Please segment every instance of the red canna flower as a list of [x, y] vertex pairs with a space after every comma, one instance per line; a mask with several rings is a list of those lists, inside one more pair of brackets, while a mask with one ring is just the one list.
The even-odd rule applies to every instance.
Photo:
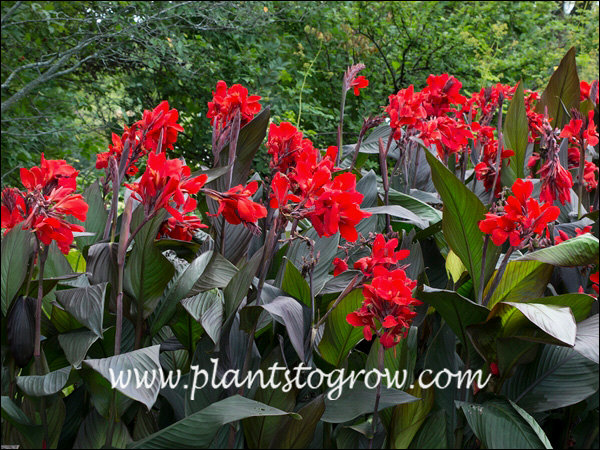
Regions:
[[403, 250], [395, 251], [398, 245], [398, 239], [394, 238], [386, 242], [385, 238], [382, 234], [378, 234], [375, 239], [372, 248], [372, 253], [370, 256], [364, 257], [356, 261], [354, 265], [354, 268], [362, 271], [365, 276], [372, 276], [374, 268], [380, 266], [388, 269], [396, 266], [398, 262], [409, 256], [409, 250]]
[[333, 272], [334, 277], [348, 270], [348, 266], [347, 261], [343, 260], [339, 258], [335, 258], [333, 261], [334, 267], [334, 274]]
[[581, 129], [583, 122], [581, 119], [571, 119], [569, 123], [565, 125], [559, 136], [559, 138], [579, 139]]
[[241, 185], [236, 186], [224, 193], [220, 193], [206, 189], [204, 192], [209, 196], [219, 202], [219, 206], [218, 210], [214, 216], [219, 216], [221, 213], [227, 222], [236, 225], [241, 223], [255, 233], [260, 231], [257, 225], [258, 220], [267, 216], [267, 211], [264, 206], [251, 200], [258, 188], [258, 182], [252, 180], [245, 188]]
[[[364, 338], [371, 341], [373, 334], [378, 335], [384, 348], [394, 347], [402, 338], [406, 337], [410, 324], [416, 313], [412, 308], [422, 303], [411, 296], [417, 282], [407, 277], [403, 269], [389, 270], [382, 266], [378, 266], [374, 269], [372, 283], [363, 285], [363, 294], [365, 299], [360, 309], [347, 315], [347, 322], [354, 326], [363, 327]], [[382, 327], [378, 330], [377, 323]]]
[[312, 205], [314, 209], [308, 216], [319, 236], [331, 236], [339, 231], [342, 237], [348, 241], [353, 242], [359, 237], [355, 227], [363, 218], [370, 217], [372, 214], [361, 210], [359, 206], [363, 199], [363, 195], [356, 191], [356, 176], [351, 173], [345, 173], [336, 177], [332, 183], [323, 187], [322, 192]]
[[590, 83], [584, 81], [580, 81], [580, 101], [582, 102], [589, 99], [596, 105], [598, 104], [599, 98], [598, 80], [595, 80]]
[[390, 119], [390, 126], [394, 132], [393, 138], [397, 140], [401, 138], [401, 127], [404, 125], [415, 126], [418, 121], [427, 117], [427, 112], [422, 104], [422, 96], [421, 92], [415, 93], [413, 84], [406, 89], [400, 90], [398, 93], [389, 97], [389, 104], [385, 110]]
[[286, 174], [295, 163], [299, 152], [310, 145], [312, 148], [312, 143], [307, 139], [303, 140], [303, 134], [289, 122], [283, 122], [278, 125], [272, 123], [269, 128], [269, 133], [267, 143], [268, 152], [272, 158], [270, 163], [270, 167]]
[[353, 89], [354, 94], [355, 96], [359, 96], [360, 92], [359, 90], [365, 88], [369, 85], [369, 80], [365, 78], [367, 77], [361, 75], [361, 76], [356, 77], [350, 84], [350, 85]]
[[183, 127], [177, 123], [179, 116], [177, 109], [169, 109], [168, 101], [165, 100], [158, 105], [153, 111], [145, 110], [142, 119], [136, 123], [143, 135], [142, 145], [148, 152], [153, 151], [154, 153], [158, 149], [161, 133], [162, 135], [162, 142], [160, 142], [161, 152], [168, 149], [173, 150], [173, 145], [177, 139], [178, 133], [184, 131]]
[[255, 95], [249, 96], [246, 88], [239, 84], [235, 84], [228, 88], [226, 83], [221, 80], [217, 82], [216, 89], [213, 93], [213, 100], [208, 103], [208, 109], [207, 116], [211, 121], [211, 125], [216, 125], [223, 129], [231, 122], [235, 114], [239, 111], [240, 113], [241, 127], [251, 121], [261, 108], [259, 101], [262, 97]]
[[465, 149], [468, 145], [468, 139], [473, 138], [473, 135], [469, 127], [464, 123], [453, 119], [447, 116], [440, 116], [419, 123], [415, 126], [421, 133], [419, 136], [423, 141], [426, 146], [435, 145], [437, 149], [437, 153], [440, 159], [447, 161], [450, 154], [457, 153]]
[[512, 247], [522, 247], [528, 244], [531, 239], [542, 234], [546, 228], [548, 223], [557, 219], [561, 209], [548, 203], [540, 206], [536, 200], [530, 197], [533, 189], [533, 182], [517, 179], [512, 187], [513, 195], [508, 197], [504, 206], [504, 214], [500, 215], [487, 213], [485, 219], [479, 222], [479, 228], [482, 232], [490, 235], [495, 245], [500, 246], [508, 239]]
[[167, 160], [164, 152], [159, 154], [150, 153], [148, 158], [147, 167], [139, 182], [124, 185], [132, 190], [133, 197], [144, 205], [145, 216], [150, 217], [155, 215], [160, 209], [164, 208], [174, 217], [181, 221], [183, 216], [176, 208], [182, 207], [187, 211], [195, 210], [196, 200], [189, 196], [195, 194], [202, 188], [207, 179], [207, 175], [202, 175], [195, 177], [191, 177], [191, 169], [178, 159]]
[[452, 110], [451, 105], [463, 105], [467, 99], [459, 93], [463, 84], [454, 77], [447, 74], [442, 74], [438, 76], [430, 75], [427, 79], [427, 86], [423, 89], [424, 99], [423, 105], [426, 111], [428, 116], [433, 116], [438, 117]]
[[70, 215], [81, 221], [85, 221], [87, 214], [88, 206], [80, 194], [75, 194], [77, 171], [63, 160], [46, 160], [42, 153], [40, 166], [29, 169], [22, 168], [20, 172], [21, 180], [28, 192], [22, 192], [14, 188], [4, 189], [2, 193], [2, 227], [7, 231], [21, 222], [24, 230], [32, 230], [43, 244], [48, 245], [54, 240], [62, 252], [67, 254], [73, 241], [73, 232], [80, 232], [85, 230], [82, 226], [73, 224], [66, 221], [66, 216]]
[[583, 131], [583, 135], [584, 143], [590, 146], [595, 147], [599, 142], [598, 134], [596, 128], [594, 120], [594, 110], [589, 110], [588, 115], [587, 128]]

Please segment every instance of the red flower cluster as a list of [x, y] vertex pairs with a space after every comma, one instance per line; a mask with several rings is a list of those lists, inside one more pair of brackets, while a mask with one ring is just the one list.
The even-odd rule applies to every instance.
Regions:
[[427, 79], [427, 85], [423, 90], [424, 100], [423, 104], [428, 116], [433, 116], [438, 117], [453, 110], [452, 105], [463, 105], [467, 99], [459, 93], [463, 84], [454, 77], [447, 74], [443, 74], [438, 76], [430, 75]]
[[255, 202], [251, 199], [258, 189], [258, 181], [251, 181], [245, 188], [241, 185], [236, 186], [223, 193], [221, 193], [208, 189], [203, 190], [207, 195], [219, 202], [219, 207], [215, 216], [222, 214], [227, 222], [236, 225], [241, 223], [252, 231], [258, 233], [259, 229], [256, 223], [259, 219], [267, 216], [267, 209], [262, 205]]
[[513, 196], [508, 197], [504, 206], [504, 214], [500, 215], [487, 213], [485, 219], [479, 222], [479, 228], [482, 232], [490, 235], [495, 245], [500, 246], [508, 239], [512, 247], [522, 247], [528, 244], [531, 239], [542, 234], [546, 228], [548, 223], [557, 219], [561, 209], [546, 202], [541, 207], [536, 200], [530, 197], [533, 189], [533, 182], [517, 179], [512, 187]]
[[[570, 239], [571, 238], [567, 233], [562, 230], [558, 230], [558, 234], [559, 235], [554, 238], [554, 243], [555, 245]], [[586, 226], [582, 229], [578, 228], [575, 229], [576, 235], [576, 236], [580, 236], [584, 234], [591, 233], [592, 227], [593, 226]]]
[[348, 172], [333, 178], [334, 164], [337, 153], [337, 147], [329, 147], [324, 158], [309, 139], [303, 139], [302, 133], [289, 123], [283, 122], [279, 126], [271, 124], [267, 145], [269, 154], [272, 155], [271, 168], [277, 171], [273, 177], [270, 199], [271, 207], [279, 209], [283, 215], [297, 219], [308, 218], [312, 223], [319, 236], [331, 236], [339, 231], [343, 238], [349, 241], [355, 241], [358, 236], [355, 227], [363, 219], [371, 215], [359, 209], [364, 195], [356, 191], [356, 176]]
[[[207, 180], [207, 175], [200, 175], [192, 178], [190, 168], [178, 159], [167, 160], [165, 153], [149, 153], [147, 167], [139, 182], [124, 185], [132, 190], [132, 196], [143, 204], [145, 217], [153, 217], [160, 209], [165, 208], [177, 221], [185, 221], [184, 214], [193, 211], [196, 207], [196, 200], [190, 196], [199, 191]], [[184, 213], [180, 212], [181, 207]]]
[[407, 89], [400, 90], [397, 94], [389, 96], [389, 104], [385, 110], [389, 117], [394, 139], [399, 140], [402, 134], [401, 127], [405, 125], [414, 127], [421, 120], [427, 118], [427, 112], [422, 103], [422, 97], [421, 92], [414, 93], [414, 86], [410, 85]]
[[[413, 310], [414, 306], [422, 303], [411, 296], [417, 282], [408, 278], [403, 268], [396, 268], [398, 262], [408, 256], [408, 250], [394, 251], [398, 244], [398, 240], [394, 238], [386, 242], [382, 234], [376, 236], [371, 256], [360, 259], [355, 263], [354, 267], [360, 269], [372, 282], [363, 285], [363, 294], [365, 299], [360, 309], [347, 315], [347, 322], [354, 326], [363, 328], [364, 339], [371, 340], [374, 333], [379, 336], [381, 344], [386, 348], [394, 347], [407, 334], [412, 318], [417, 314]], [[381, 326], [380, 332], [377, 323]]]
[[23, 223], [23, 229], [31, 229], [43, 244], [48, 245], [54, 240], [62, 252], [67, 254], [73, 239], [73, 232], [80, 232], [85, 230], [82, 226], [70, 223], [65, 220], [66, 216], [70, 215], [81, 221], [85, 221], [87, 214], [88, 206], [80, 194], [75, 194], [77, 171], [63, 160], [46, 160], [42, 154], [40, 167], [34, 167], [30, 170], [22, 168], [20, 172], [21, 180], [27, 192], [23, 192], [15, 188], [7, 188], [2, 191], [1, 222], [1, 227], [8, 231], [18, 224]]
[[151, 152], [155, 152], [160, 148], [162, 152], [172, 148], [177, 139], [178, 133], [184, 130], [177, 122], [179, 116], [177, 109], [169, 109], [168, 101], [162, 101], [153, 111], [145, 110], [142, 119], [135, 123], [130, 127], [124, 126], [123, 136], [112, 133], [112, 144], [107, 152], [97, 154], [96, 169], [107, 168], [111, 155], [120, 163], [124, 148], [128, 148], [126, 172], [128, 176], [134, 175], [139, 171], [135, 165], [140, 158]]
[[259, 101], [262, 97], [255, 95], [248, 96], [248, 90], [240, 84], [235, 84], [228, 88], [226, 83], [221, 80], [217, 82], [216, 91], [213, 91], [213, 100], [208, 103], [208, 109], [207, 116], [211, 121], [211, 125], [220, 127], [220, 129], [225, 129], [228, 124], [232, 121], [235, 114], [239, 111], [241, 116], [240, 121], [241, 127], [251, 121], [261, 108]]
[[540, 196], [540, 200], [546, 202], [552, 202], [557, 199], [563, 204], [568, 201], [570, 201], [573, 182], [571, 173], [561, 165], [559, 157], [560, 148], [556, 139], [556, 133], [545, 117], [544, 119], [542, 129], [541, 153], [534, 152], [528, 162], [529, 169], [533, 173], [539, 160], [543, 159], [544, 162], [536, 173], [540, 177], [542, 184]]
[[599, 285], [599, 273], [598, 271], [595, 273], [590, 275], [590, 280], [592, 283], [592, 287], [596, 293], [596, 296], [598, 296], [600, 292]]
[[[495, 138], [494, 133], [494, 128], [490, 126], [482, 126], [476, 122], [472, 122], [471, 129], [476, 132], [476, 136], [475, 140], [481, 151], [480, 163], [475, 166], [475, 173], [477, 180], [483, 180], [484, 186], [487, 191], [491, 190], [495, 179], [500, 179], [500, 174], [496, 175], [497, 171], [501, 171], [503, 165], [503, 161], [514, 155], [514, 151], [503, 148], [500, 156], [499, 167], [496, 167], [496, 163], [498, 150], [498, 142]], [[501, 185], [498, 181], [495, 187], [495, 191], [494, 195], [497, 197], [501, 189]]]

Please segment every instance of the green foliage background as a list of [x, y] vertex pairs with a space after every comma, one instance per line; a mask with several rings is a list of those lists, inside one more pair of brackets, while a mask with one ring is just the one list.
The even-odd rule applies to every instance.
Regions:
[[[263, 96], [262, 104], [271, 106], [273, 120], [297, 123], [320, 147], [334, 144], [342, 73], [349, 64], [363, 61], [370, 86], [357, 98], [349, 94], [346, 108], [345, 141], [350, 143], [358, 132], [364, 115], [377, 114], [390, 94], [413, 83], [420, 89], [430, 73], [449, 72], [461, 80], [467, 93], [498, 82], [515, 84], [524, 73], [525, 88], [541, 89], [566, 50], [575, 45], [581, 79], [598, 79], [598, 2], [553, 2], [116, 2], [2, 2], [2, 185], [18, 185], [18, 168], [39, 163], [39, 153], [44, 152], [47, 158], [65, 158], [82, 171], [83, 178], [93, 179], [95, 154], [106, 149], [112, 132], [120, 133], [123, 125], [138, 119], [143, 111], [166, 99], [180, 112], [184, 130], [175, 150], [192, 168], [208, 163], [211, 130], [205, 109], [217, 80], [246, 85], [251, 93]], [[254, 164], [261, 171], [266, 169], [266, 157]], [[574, 8], [566, 15], [565, 4]], [[46, 76], [58, 64], [54, 74]]]

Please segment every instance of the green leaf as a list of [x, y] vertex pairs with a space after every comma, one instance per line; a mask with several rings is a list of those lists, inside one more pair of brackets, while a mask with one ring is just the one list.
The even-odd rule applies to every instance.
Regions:
[[[332, 400], [325, 398], [325, 411], [320, 420], [331, 423], [342, 423], [350, 421], [364, 414], [372, 414], [375, 408], [376, 394], [376, 388], [369, 389], [363, 382], [357, 381], [352, 388], [348, 385], [345, 386], [339, 398]], [[420, 401], [419, 399], [405, 392], [392, 388], [385, 387], [385, 381], [381, 388], [381, 393], [378, 411], [401, 404]], [[370, 385], [377, 378], [372, 376], [369, 381]]]
[[446, 434], [447, 423], [444, 411], [439, 410], [429, 415], [411, 442], [409, 448], [420, 449], [443, 449], [448, 448]]
[[217, 289], [213, 289], [182, 300], [181, 304], [186, 311], [199, 323], [200, 323], [215, 344], [219, 343], [223, 319], [224, 299], [221, 291]]
[[[320, 353], [324, 360], [336, 367], [340, 367], [348, 354], [359, 341], [363, 339], [363, 333], [362, 328], [352, 326], [347, 322], [346, 317], [349, 313], [356, 311], [362, 305], [364, 298], [361, 290], [357, 289], [351, 292], [343, 299], [326, 319], [324, 333], [318, 347]], [[328, 309], [333, 306], [334, 300], [329, 304]]]
[[466, 333], [466, 327], [472, 324], [483, 322], [487, 317], [489, 313], [488, 309], [475, 303], [468, 299], [453, 291], [444, 290], [432, 288], [428, 286], [423, 286], [423, 288], [417, 291], [416, 297], [434, 307], [440, 314], [465, 346], [471, 343]]
[[195, 258], [183, 272], [181, 272], [165, 294], [165, 299], [159, 303], [152, 321], [151, 332], [154, 336], [169, 321], [175, 312], [177, 304], [184, 298], [189, 295], [192, 290], [207, 269], [213, 259], [213, 251], [208, 251]]
[[453, 279], [454, 283], [457, 283], [462, 275], [466, 270], [466, 269], [459, 257], [451, 250], [450, 250], [446, 258], [445, 266], [448, 277]]
[[496, 305], [490, 314], [490, 317], [501, 317], [502, 331], [502, 336], [519, 336], [525, 319], [533, 324], [545, 333], [564, 345], [571, 346], [575, 345], [576, 327], [575, 319], [569, 307], [553, 305], [524, 302], [520, 303], [514, 302], [501, 302]]
[[299, 271], [291, 261], [287, 260], [281, 288], [291, 296], [299, 300], [307, 306], [310, 307], [311, 303], [310, 287]]
[[60, 334], [58, 338], [59, 343], [64, 352], [67, 359], [76, 369], [79, 369], [83, 360], [85, 359], [87, 352], [94, 342], [98, 339], [98, 335], [90, 331], [84, 330], [86, 331], [78, 331]]
[[389, 195], [389, 202], [394, 205], [399, 205], [409, 210], [421, 218], [429, 221], [429, 225], [439, 222], [442, 218], [442, 213], [428, 204], [416, 198], [390, 188]]
[[[242, 426], [247, 443], [248, 448], [268, 448], [279, 429], [289, 426], [288, 417], [284, 416], [259, 416], [257, 417], [250, 417], [242, 421]], [[253, 398], [256, 401], [284, 411], [289, 411], [293, 410], [296, 404], [296, 398], [298, 394], [298, 390], [293, 386], [289, 391], [284, 392], [281, 387], [277, 388], [267, 386], [263, 390], [261, 386], [257, 388]], [[276, 362], [281, 368], [286, 366], [280, 347], [276, 347], [260, 362], [260, 368], [266, 373]], [[285, 383], [285, 375], [280, 371], [274, 374], [274, 383]]]
[[267, 416], [275, 416], [291, 414], [258, 402], [236, 395], [210, 405], [206, 408], [179, 421], [140, 441], [135, 442], [128, 447], [136, 448], [209, 448], [211, 443], [220, 427], [226, 424], [250, 417]]
[[[111, 371], [114, 377], [114, 381], [118, 380], [121, 375], [123, 383], [117, 383], [115, 388], [126, 396], [134, 400], [140, 401], [150, 410], [156, 401], [160, 388], [160, 374], [161, 368], [159, 358], [159, 345], [153, 346], [106, 358], [84, 360], [83, 362], [101, 375], [112, 384]], [[147, 382], [138, 387], [137, 385], [136, 370], [140, 378], [147, 375]], [[129, 379], [129, 383], [125, 383]]]
[[200, 292], [206, 291], [215, 288], [225, 288], [229, 283], [233, 277], [238, 272], [238, 268], [218, 253], [214, 253], [208, 265], [202, 274], [197, 280], [187, 295], [195, 295]]
[[2, 313], [5, 317], [12, 302], [18, 293], [27, 275], [29, 265], [29, 261], [33, 252], [32, 240], [33, 236], [30, 231], [22, 230], [21, 225], [17, 225], [2, 238], [1, 247], [1, 305]]
[[572, 238], [557, 245], [528, 253], [517, 259], [520, 261], [529, 261], [534, 260], [558, 266], [569, 267], [586, 265], [598, 263], [599, 251], [599, 243], [598, 239], [590, 233]]
[[[443, 201], [443, 212], [442, 227], [444, 236], [451, 249], [459, 256], [473, 280], [474, 287], [480, 286], [481, 270], [481, 263], [483, 255], [483, 235], [478, 226], [479, 221], [483, 219], [487, 210], [476, 195], [472, 192], [431, 153], [426, 151], [426, 157], [431, 169], [434, 184]], [[486, 267], [483, 279], [488, 280], [495, 267], [500, 249], [489, 240], [486, 255]]]
[[577, 324], [577, 335], [574, 350], [597, 364], [599, 363], [599, 314], [596, 314]]
[[303, 418], [300, 420], [295, 420], [291, 418], [287, 418], [280, 427], [279, 431], [272, 441], [270, 448], [293, 449], [304, 449], [309, 448], [314, 436], [316, 428], [325, 410], [325, 405], [323, 395], [319, 395], [297, 412]]
[[62, 390], [65, 386], [68, 380], [72, 367], [68, 366], [62, 369], [43, 375], [21, 376], [16, 378], [17, 385], [21, 391], [27, 395], [36, 397], [52, 395]]
[[554, 128], [561, 128], [570, 120], [567, 113], [574, 109], [578, 110], [580, 102], [580, 81], [577, 72], [575, 52], [576, 53], [575, 47], [572, 47], [566, 54], [561, 61], [558, 67], [551, 77], [546, 88], [542, 94], [540, 99], [536, 106], [536, 112], [540, 113], [544, 113], [547, 107], [549, 117], [553, 119], [551, 122]]
[[[91, 449], [104, 448], [111, 424], [109, 420], [103, 417], [92, 407], [89, 413], [81, 425], [78, 432], [77, 436], [73, 445], [74, 448]], [[112, 447], [117, 448], [124, 448], [131, 440], [128, 429], [123, 421], [119, 420], [114, 425], [114, 433], [112, 439]]]
[[[173, 266], [155, 245], [154, 241], [160, 227], [165, 218], [167, 212], [163, 210], [155, 217], [144, 225], [134, 238], [135, 242], [126, 264], [124, 274], [124, 287], [128, 294], [134, 299], [137, 308], [143, 308], [143, 314], [144, 318], [148, 317], [153, 311], [158, 303], [165, 288], [175, 273]], [[130, 229], [135, 230], [142, 222], [144, 218], [144, 208], [138, 206], [134, 212]]]
[[[537, 261], [510, 261], [507, 266], [503, 275], [496, 289], [493, 293], [488, 303], [488, 307], [491, 308], [497, 303], [501, 301], [519, 301], [536, 298], [542, 296], [553, 272], [553, 266]], [[487, 294], [493, 281], [493, 277], [484, 290], [484, 298]]]
[[225, 314], [227, 320], [235, 314], [242, 301], [246, 296], [261, 263], [263, 249], [257, 252], [253, 256], [231, 279], [223, 291], [224, 296]]
[[538, 356], [533, 362], [519, 367], [513, 376], [507, 380], [503, 388], [505, 395], [530, 413], [551, 410], [575, 404], [585, 399], [599, 390], [598, 365], [580, 354], [575, 350], [570, 348], [552, 345], [544, 345]]
[[509, 187], [516, 179], [525, 177], [525, 161], [528, 142], [528, 121], [525, 107], [523, 87], [522, 82], [519, 82], [510, 104], [509, 105], [504, 124], [504, 131], [503, 135], [506, 149], [513, 150], [514, 154], [510, 159], [510, 164], [502, 170], [509, 172], [510, 182]]
[[43, 426], [34, 424], [16, 404], [7, 396], [1, 396], [1, 412], [2, 418], [12, 425], [20, 434], [26, 443], [32, 448], [41, 448], [44, 435]]
[[[301, 234], [314, 242], [314, 255], [320, 254], [319, 259], [313, 270], [313, 292], [317, 295], [325, 284], [329, 278], [329, 273], [332, 268], [332, 262], [336, 255], [340, 239], [339, 232], [330, 237], [319, 237], [314, 228], [311, 228]], [[288, 260], [298, 268], [302, 268], [303, 264], [303, 259], [307, 254], [309, 250], [308, 245], [301, 239], [295, 239], [290, 246], [287, 255]]]
[[485, 448], [544, 448], [551, 449], [552, 447], [547, 437], [533, 418], [521, 409], [517, 410], [508, 400], [494, 399], [481, 404], [476, 404], [464, 402], [457, 402], [463, 411], [470, 427]]
[[418, 383], [411, 388], [406, 392], [422, 400], [416, 402], [399, 405], [395, 407], [392, 415], [390, 435], [391, 445], [394, 448], [408, 448], [415, 435], [425, 421], [433, 406], [434, 398], [434, 388], [422, 389], [421, 385]]
[[102, 338], [103, 334], [103, 320], [105, 295], [107, 283], [103, 283], [87, 287], [62, 290], [56, 292], [56, 296], [58, 303], [79, 322], [95, 333], [98, 337]]
[[386, 206], [382, 206], [363, 208], [364, 211], [375, 215], [379, 214], [381, 215], [385, 214], [397, 218], [402, 219], [403, 222], [415, 225], [422, 229], [429, 227], [429, 222], [421, 218], [416, 214], [409, 210], [399, 205], [388, 205]]

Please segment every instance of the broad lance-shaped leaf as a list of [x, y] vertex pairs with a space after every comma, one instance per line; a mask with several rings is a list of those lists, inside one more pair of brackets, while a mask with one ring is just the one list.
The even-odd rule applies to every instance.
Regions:
[[599, 314], [596, 314], [577, 324], [577, 332], [574, 350], [597, 364], [599, 363]]
[[56, 292], [56, 296], [57, 300], [75, 319], [95, 333], [98, 337], [102, 338], [103, 334], [102, 323], [103, 325], [104, 303], [107, 283], [105, 282], [93, 286], [80, 288], [61, 290]]
[[92, 345], [98, 338], [96, 334], [90, 331], [84, 330], [86, 331], [77, 331], [69, 333], [64, 333], [59, 335], [58, 338], [59, 343], [64, 352], [67, 359], [75, 368], [79, 369], [83, 360], [85, 359], [87, 352]]
[[294, 413], [289, 413], [238, 395], [234, 395], [218, 402], [212, 404], [204, 409], [189, 416], [157, 432], [142, 440], [133, 443], [128, 447], [135, 448], [208, 448], [220, 427], [226, 424], [250, 417], [291, 415], [298, 416]]
[[215, 344], [219, 342], [223, 322], [224, 308], [224, 301], [222, 292], [217, 289], [213, 289], [182, 300], [181, 304], [196, 321], [199, 322]]
[[1, 305], [2, 313], [5, 317], [10, 306], [20, 289], [27, 275], [29, 260], [33, 251], [32, 242], [33, 236], [30, 231], [22, 230], [20, 225], [17, 225], [2, 238], [1, 247]]
[[97, 242], [102, 239], [104, 230], [108, 217], [98, 180], [84, 190], [83, 197], [88, 205], [88, 209], [85, 222], [82, 222], [74, 218], [72, 219], [73, 223], [82, 225], [86, 231], [91, 235], [81, 236], [75, 238], [78, 248], [82, 249]]
[[[480, 284], [484, 237], [478, 226], [479, 221], [483, 220], [487, 210], [481, 201], [452, 173], [429, 151], [425, 151], [427, 160], [430, 165], [434, 184], [443, 201], [443, 213], [442, 226], [443, 234], [450, 248], [459, 256], [473, 280], [473, 284], [476, 288]], [[489, 240], [486, 255], [486, 266], [484, 274], [484, 281], [488, 280], [494, 269], [499, 253], [499, 249]]]
[[1, 396], [1, 416], [6, 421], [20, 433], [26, 443], [32, 448], [41, 448], [44, 437], [44, 432], [42, 426], [34, 424], [16, 404], [7, 396]]
[[319, 395], [297, 412], [303, 418], [300, 420], [295, 420], [292, 418], [286, 418], [285, 422], [280, 426], [279, 431], [273, 439], [270, 448], [295, 449], [304, 449], [309, 447], [313, 439], [316, 428], [325, 410], [325, 405], [323, 395]]
[[528, 321], [532, 323], [541, 330], [564, 345], [571, 346], [575, 345], [576, 327], [575, 319], [569, 307], [565, 306], [552, 305], [548, 305], [526, 302], [521, 303], [511, 302], [501, 302], [496, 305], [490, 315], [490, 317], [500, 316], [503, 329], [503, 336], [519, 336], [519, 328], [523, 326], [523, 322], [516, 313], [520, 312]]
[[20, 376], [16, 378], [17, 387], [27, 395], [37, 397], [55, 394], [64, 388], [68, 380], [72, 367], [68, 366], [45, 375]]
[[457, 335], [464, 345], [468, 345], [470, 342], [466, 333], [466, 327], [472, 324], [483, 322], [487, 317], [489, 313], [488, 309], [475, 303], [468, 299], [453, 291], [437, 289], [424, 285], [422, 289], [417, 291], [416, 297], [434, 307], [440, 314], [451, 328], [453, 332]]
[[[338, 246], [340, 241], [340, 234], [338, 233], [330, 237], [319, 237], [314, 228], [311, 228], [302, 233], [303, 236], [315, 242], [314, 253], [320, 255], [319, 259], [313, 270], [313, 291], [318, 294], [327, 281], [332, 268], [332, 262], [338, 250]], [[306, 242], [302, 239], [296, 239], [290, 246], [286, 256], [299, 270], [303, 265], [303, 260], [307, 253], [308, 249]]]
[[524, 94], [522, 82], [519, 82], [517, 88], [509, 105], [504, 125], [504, 133], [503, 133], [505, 148], [511, 150], [515, 153], [510, 159], [510, 164], [502, 170], [502, 176], [506, 171], [509, 175], [509, 180], [506, 185], [511, 186], [516, 178], [525, 178], [525, 160], [528, 142], [528, 122], [524, 100]]
[[[109, 420], [98, 413], [95, 408], [90, 408], [90, 410], [80, 426], [74, 443], [72, 448], [84, 448], [91, 449], [104, 447], [111, 424]], [[123, 448], [132, 441], [128, 430], [123, 421], [119, 420], [114, 425], [114, 429], [112, 443], [112, 448]]]
[[575, 47], [572, 47], [566, 54], [561, 61], [558, 67], [551, 77], [546, 88], [542, 94], [540, 99], [536, 106], [536, 112], [540, 113], [544, 113], [547, 107], [549, 117], [553, 119], [551, 123], [556, 128], [562, 128], [569, 120], [569, 115], [572, 109], [579, 110], [580, 98], [580, 83], [576, 66]]
[[[134, 238], [133, 248], [128, 256], [124, 274], [124, 287], [127, 292], [135, 301], [136, 308], [143, 308], [144, 318], [148, 317], [154, 310], [165, 288], [175, 273], [173, 266], [154, 244], [159, 229], [166, 216], [166, 211], [162, 210], [151, 220], [144, 225]], [[132, 218], [131, 229], [135, 230], [142, 222], [144, 218], [144, 207], [137, 206]]]
[[231, 279], [223, 291], [224, 296], [225, 312], [226, 321], [231, 319], [236, 312], [242, 301], [246, 296], [259, 267], [262, 257], [263, 249], [255, 253], [252, 257]]
[[213, 259], [213, 250], [203, 253], [193, 260], [185, 270], [179, 274], [166, 292], [164, 300], [160, 302], [152, 319], [151, 333], [154, 335], [166, 324], [167, 324], [175, 312], [178, 303], [183, 299], [188, 296], [197, 282], [204, 274]]
[[[554, 269], [552, 265], [533, 260], [531, 261], [510, 261], [507, 266], [498, 286], [493, 293], [488, 303], [488, 307], [491, 308], [497, 303], [501, 301], [520, 301], [537, 298], [543, 295]], [[493, 283], [493, 276], [488, 283], [484, 291], [484, 298]]]
[[[323, 359], [336, 367], [340, 366], [346, 358], [349, 353], [359, 341], [363, 339], [363, 333], [362, 328], [353, 326], [348, 323], [346, 319], [348, 314], [355, 311], [360, 308], [364, 299], [361, 290], [357, 289], [349, 293], [345, 298], [344, 297], [341, 301], [327, 318], [324, 326], [325, 328], [323, 336], [318, 346], [319, 351]], [[333, 306], [334, 300], [328, 305], [328, 309]]]
[[[350, 421], [361, 415], [373, 413], [376, 399], [376, 389], [367, 387], [363, 382], [357, 381], [352, 388], [345, 384], [341, 395], [335, 400], [330, 400], [327, 396], [325, 399], [325, 411], [320, 420], [331, 423], [341, 423]], [[420, 399], [405, 392], [392, 388], [385, 387], [385, 379], [381, 388], [380, 402], [377, 409], [381, 411], [389, 407], [406, 403], [415, 402]], [[377, 377], [371, 375], [369, 383], [375, 383]]]
[[310, 289], [309, 285], [300, 272], [291, 261], [287, 260], [285, 268], [285, 272], [283, 277], [282, 288], [283, 290], [293, 297], [299, 300], [307, 306], [311, 307]]
[[520, 366], [512, 377], [508, 378], [503, 386], [503, 393], [522, 408], [531, 413], [551, 410], [575, 404], [597, 392], [599, 387], [598, 364], [579, 354], [576, 350], [566, 347], [545, 344], [533, 362]]
[[429, 222], [421, 218], [411, 211], [399, 205], [388, 205], [386, 206], [381, 206], [364, 208], [364, 211], [368, 212], [372, 214], [389, 215], [396, 218], [400, 219], [404, 222], [416, 225], [423, 230], [429, 226]]
[[390, 425], [392, 430], [390, 434], [393, 440], [391, 443], [392, 448], [408, 448], [408, 446], [417, 432], [423, 424], [433, 406], [434, 400], [434, 388], [422, 389], [418, 382], [413, 388], [406, 390], [410, 394], [421, 399], [421, 401], [399, 405], [394, 408]]
[[542, 448], [551, 449], [552, 447], [547, 437], [541, 428], [531, 416], [513, 403], [502, 399], [493, 399], [481, 404], [462, 402], [456, 402], [463, 411], [470, 427], [485, 448]]
[[[150, 410], [156, 401], [160, 390], [160, 375], [161, 369], [159, 357], [160, 344], [106, 358], [84, 360], [83, 362], [94, 370], [111, 383], [116, 382], [115, 388], [126, 396], [141, 402]], [[139, 380], [141, 385], [137, 386]]]
[[558, 266], [570, 267], [575, 266], [580, 266], [598, 263], [599, 251], [599, 243], [598, 239], [590, 233], [572, 238], [557, 245], [541, 249], [533, 252], [527, 253], [517, 259], [520, 261], [527, 261], [534, 260]]
[[269, 313], [277, 321], [285, 326], [292, 345], [296, 351], [302, 362], [305, 358], [304, 349], [304, 321], [303, 310], [301, 304], [293, 298], [285, 296], [279, 296], [268, 303], [257, 305], [251, 305], [244, 308], [252, 317], [250, 320], [255, 322], [261, 314], [250, 310], [258, 310], [263, 309]]

